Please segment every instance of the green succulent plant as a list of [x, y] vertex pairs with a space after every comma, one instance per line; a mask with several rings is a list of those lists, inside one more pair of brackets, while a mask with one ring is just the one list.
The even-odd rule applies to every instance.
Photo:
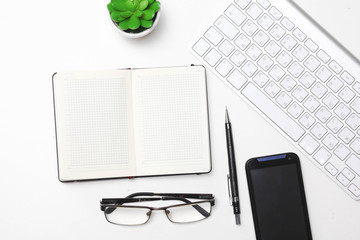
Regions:
[[111, 17], [114, 22], [118, 23], [119, 27], [123, 30], [134, 30], [144, 28], [144, 29], [149, 28], [153, 25], [153, 23], [156, 12], [158, 12], [160, 8], [160, 2], [155, 0], [112, 0], [107, 6]]

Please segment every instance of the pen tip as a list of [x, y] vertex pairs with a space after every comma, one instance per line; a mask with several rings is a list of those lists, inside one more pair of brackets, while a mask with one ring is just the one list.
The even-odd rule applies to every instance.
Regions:
[[227, 108], [226, 106], [225, 117], [225, 122], [228, 123], [229, 121], [229, 117]]
[[240, 215], [239, 214], [235, 214], [236, 224], [236, 225], [240, 225], [241, 223], [240, 219]]

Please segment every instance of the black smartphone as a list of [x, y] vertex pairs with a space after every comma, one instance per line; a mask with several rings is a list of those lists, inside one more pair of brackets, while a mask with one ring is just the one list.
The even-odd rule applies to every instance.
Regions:
[[282, 154], [252, 158], [246, 162], [246, 171], [250, 198], [256, 235], [257, 240], [308, 240], [312, 239], [311, 231], [306, 201], [302, 176], [299, 157], [294, 153], [286, 153]]

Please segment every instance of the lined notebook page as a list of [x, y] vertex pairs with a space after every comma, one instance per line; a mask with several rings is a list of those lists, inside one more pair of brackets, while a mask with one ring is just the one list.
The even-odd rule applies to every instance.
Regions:
[[211, 168], [210, 157], [209, 136], [207, 106], [205, 71], [203, 67], [194, 66], [196, 67], [184, 67], [149, 69], [137, 69], [132, 71], [132, 85], [136, 154], [138, 175], [152, 175], [209, 172]]
[[54, 77], [54, 84], [56, 117], [57, 139], [59, 166], [59, 177], [61, 181], [72, 180], [118, 177], [124, 174], [131, 175], [135, 175], [135, 165], [129, 160], [133, 157], [130, 153], [131, 141], [129, 141], [130, 128], [132, 130], [131, 118], [129, 118], [128, 102], [129, 96], [129, 82], [131, 75], [130, 71], [106, 71], [67, 73], [57, 74]]

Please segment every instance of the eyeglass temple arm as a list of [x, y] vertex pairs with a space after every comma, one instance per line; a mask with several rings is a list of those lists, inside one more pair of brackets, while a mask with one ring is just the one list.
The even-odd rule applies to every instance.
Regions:
[[[206, 194], [186, 193], [163, 193], [143, 192], [137, 192], [139, 193], [134, 193], [126, 197], [128, 198], [132, 198], [138, 196], [163, 196], [165, 197], [161, 199], [164, 200], [178, 200], [182, 201], [186, 203], [193, 203], [185, 198], [207, 199], [212, 199], [215, 197], [211, 194]], [[210, 213], [208, 212], [200, 206], [198, 205], [192, 205], [197, 211], [205, 217], [209, 217]], [[211, 206], [215, 203], [211, 202]]]
[[139, 193], [134, 193], [128, 196], [127, 197], [127, 198], [131, 198], [139, 196], [168, 196], [182, 198], [186, 198], [205, 199], [212, 199], [214, 198], [213, 194], [206, 194], [188, 193], [163, 193], [145, 192], [137, 192]]

